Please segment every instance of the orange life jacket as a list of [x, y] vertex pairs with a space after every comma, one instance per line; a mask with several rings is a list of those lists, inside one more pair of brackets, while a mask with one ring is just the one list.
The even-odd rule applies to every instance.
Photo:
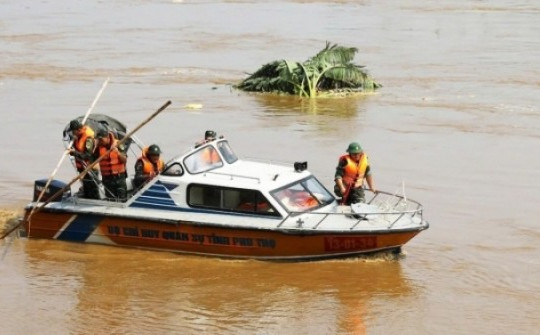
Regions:
[[[86, 125], [82, 127], [82, 134], [81, 136], [76, 138], [74, 142], [74, 147], [78, 152], [83, 153], [86, 151], [86, 142], [88, 138], [94, 139], [94, 132], [90, 127]], [[86, 168], [87, 167], [83, 165], [83, 160], [75, 158], [75, 163], [78, 170]], [[89, 162], [84, 162], [87, 163]]]
[[283, 195], [286, 200], [287, 198], [289, 203], [294, 207], [301, 209], [306, 208], [311, 208], [319, 205], [319, 202], [309, 193], [305, 191], [297, 191], [285, 190]]
[[315, 207], [315, 206], [319, 205], [319, 202], [312, 196], [309, 193], [305, 192], [301, 192], [297, 197], [295, 200], [296, 204], [302, 207], [307, 208]]
[[[102, 159], [99, 163], [102, 176], [109, 176], [118, 175], [126, 172], [125, 163], [120, 160], [120, 153], [116, 147], [115, 149]], [[110, 132], [109, 134], [110, 143], [111, 147], [116, 145], [118, 141]], [[109, 149], [103, 146], [99, 146], [99, 157], [103, 156]]]
[[343, 182], [347, 185], [351, 185], [357, 181], [360, 181], [360, 185], [362, 184], [368, 164], [367, 154], [362, 154], [358, 163], [351, 158], [349, 154], [344, 155], [340, 157], [340, 160], [346, 158], [347, 164], [344, 168]]
[[217, 163], [221, 160], [217, 151], [214, 147], [210, 146], [203, 149], [202, 156], [203, 161], [209, 164], [212, 164]]
[[162, 159], [159, 159], [156, 165], [154, 165], [147, 155], [148, 149], [150, 147], [145, 147], [142, 152], [142, 156], [137, 159], [142, 162], [143, 166], [143, 174], [152, 178], [158, 174], [158, 173], [162, 172], [164, 167], [164, 163]]

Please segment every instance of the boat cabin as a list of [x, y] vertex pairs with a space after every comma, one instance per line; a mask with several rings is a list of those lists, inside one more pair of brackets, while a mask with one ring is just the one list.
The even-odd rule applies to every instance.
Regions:
[[238, 158], [231, 148], [227, 140], [222, 138], [204, 144], [168, 162], [164, 171], [132, 196], [125, 205], [129, 206], [162, 209], [191, 208], [195, 210], [214, 211], [273, 217], [282, 217], [291, 212], [309, 211], [335, 203], [335, 198], [307, 169], [307, 163], [299, 163], [289, 166], [242, 160]]
[[[82, 205], [90, 205], [114, 208], [139, 208], [168, 211], [190, 211], [194, 213], [216, 213], [273, 218], [278, 219], [304, 212], [317, 210], [329, 205], [337, 206], [336, 198], [307, 170], [307, 162], [297, 162], [288, 166], [281, 164], [242, 160], [237, 157], [226, 139], [220, 138], [190, 149], [185, 153], [170, 160], [162, 173], [137, 189], [133, 189], [131, 180], [128, 180], [129, 197], [126, 202], [118, 202], [102, 199], [98, 200], [72, 196], [68, 191], [60, 201], [66, 201]], [[39, 194], [45, 181], [36, 181], [35, 194]], [[56, 180], [52, 187], [58, 189], [62, 187]]]

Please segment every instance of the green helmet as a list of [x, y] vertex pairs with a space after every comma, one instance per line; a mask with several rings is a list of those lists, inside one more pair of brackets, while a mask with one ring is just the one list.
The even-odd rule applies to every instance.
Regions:
[[364, 152], [363, 151], [363, 150], [359, 143], [355, 142], [351, 142], [353, 143], [350, 143], [346, 151], [350, 154], [355, 154]]
[[161, 153], [161, 151], [158, 145], [152, 144], [154, 145], [150, 145], [147, 152], [148, 155], [160, 155]]
[[107, 137], [109, 133], [107, 129], [103, 127], [99, 127], [96, 131], [94, 136], [96, 139], [103, 138]]
[[216, 132], [212, 130], [207, 130], [205, 133], [205, 140], [207, 140], [211, 141], [215, 139], [216, 137]]
[[83, 125], [81, 124], [79, 120], [75, 119], [71, 121], [70, 122], [69, 127], [71, 131], [75, 131], [81, 128], [82, 128]]

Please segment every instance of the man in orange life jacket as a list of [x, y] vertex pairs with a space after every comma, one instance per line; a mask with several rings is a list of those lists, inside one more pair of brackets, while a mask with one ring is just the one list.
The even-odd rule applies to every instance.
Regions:
[[335, 194], [343, 198], [341, 203], [349, 205], [351, 204], [365, 201], [365, 195], [362, 187], [365, 179], [368, 186], [371, 191], [376, 192], [373, 181], [367, 156], [363, 151], [360, 145], [356, 141], [349, 144], [347, 151], [349, 153], [341, 156], [337, 168], [336, 167], [335, 180], [336, 184], [334, 190]]
[[[201, 163], [205, 165], [209, 165], [220, 164], [221, 160], [218, 153], [214, 147], [206, 147], [201, 153], [200, 157], [202, 161]], [[197, 142], [195, 146], [196, 148], [201, 146], [204, 144], [211, 142], [215, 140], [217, 136], [216, 132], [212, 130], [207, 130], [205, 133], [204, 140]]]
[[205, 132], [204, 139], [205, 140], [199, 141], [195, 144], [195, 148], [199, 147], [204, 144], [215, 140], [217, 135], [216, 136], [216, 132], [212, 130], [208, 130]]
[[[70, 150], [69, 154], [75, 157], [75, 164], [78, 172], [81, 173], [87, 166], [92, 158], [95, 146], [94, 131], [87, 125], [83, 125], [76, 119], [71, 121], [69, 127], [74, 137], [73, 142], [73, 146]], [[97, 184], [97, 169], [84, 175], [81, 180], [83, 187], [83, 196], [86, 198], [99, 199], [99, 192]], [[90, 175], [93, 174], [94, 178]]]
[[127, 198], [126, 171], [126, 166], [127, 156], [124, 152], [124, 146], [117, 147], [118, 140], [116, 138], [113, 134], [104, 128], [100, 128], [96, 134], [97, 146], [93, 156], [96, 159], [104, 155], [109, 149], [113, 148], [109, 154], [99, 162], [102, 179], [107, 198], [114, 198], [124, 202]]
[[164, 162], [160, 157], [161, 151], [158, 145], [153, 144], [143, 149], [142, 154], [138, 159], [135, 164], [135, 169], [134, 186], [137, 188], [141, 187], [144, 184], [163, 171], [164, 167]]

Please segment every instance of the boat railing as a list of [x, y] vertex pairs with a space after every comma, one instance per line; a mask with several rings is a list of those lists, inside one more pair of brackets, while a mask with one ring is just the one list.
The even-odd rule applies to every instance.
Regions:
[[[362, 222], [376, 216], [380, 217], [388, 222], [387, 229], [391, 229], [404, 215], [409, 215], [411, 219], [418, 216], [420, 222], [423, 222], [423, 206], [419, 203], [402, 195], [398, 195], [383, 191], [379, 191], [375, 193], [368, 191], [372, 195], [366, 202], [367, 205], [371, 205], [369, 211], [363, 212], [346, 211], [336, 212], [300, 211], [291, 211], [277, 226], [278, 229], [284, 224], [291, 221], [291, 218], [296, 219], [296, 228], [301, 228], [305, 229], [303, 220], [301, 215], [318, 216], [322, 217], [310, 228], [315, 230], [324, 222], [334, 215], [343, 216], [356, 219], [350, 225], [349, 230], [353, 230]], [[374, 205], [378, 210], [372, 210]]]

